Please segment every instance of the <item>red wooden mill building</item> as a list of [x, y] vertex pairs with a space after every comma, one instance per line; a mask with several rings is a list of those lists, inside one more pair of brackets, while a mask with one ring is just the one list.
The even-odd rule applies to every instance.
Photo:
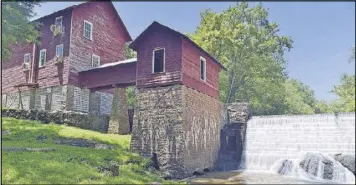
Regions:
[[13, 46], [14, 53], [9, 62], [2, 63], [2, 105], [10, 108], [39, 109], [53, 111], [72, 111], [90, 114], [105, 114], [110, 115], [110, 120], [108, 132], [124, 134], [129, 132], [126, 98], [126, 86], [136, 86], [137, 107], [135, 109], [132, 132], [131, 149], [145, 156], [155, 155], [161, 165], [161, 169], [168, 171], [174, 176], [186, 176], [199, 169], [212, 168], [217, 157], [217, 152], [219, 144], [219, 134], [222, 103], [218, 100], [219, 92], [219, 73], [224, 67], [213, 57], [186, 36], [172, 29], [157, 22], [153, 22], [128, 46], [137, 52], [137, 58], [124, 60], [125, 43], [132, 40], [122, 20], [111, 2], [88, 2], [63, 9], [34, 21], [42, 22], [40, 44], [20, 44]]

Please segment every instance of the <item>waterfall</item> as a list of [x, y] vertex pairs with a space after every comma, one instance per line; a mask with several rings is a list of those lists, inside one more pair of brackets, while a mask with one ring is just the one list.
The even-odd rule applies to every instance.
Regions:
[[[355, 154], [355, 113], [344, 113], [337, 116], [330, 114], [307, 115], [289, 116], [257, 116], [248, 121], [246, 134], [245, 147], [242, 155], [244, 160], [241, 165], [242, 169], [254, 171], [267, 171], [302, 177], [321, 179], [328, 175], [324, 170], [329, 170], [333, 181], [346, 182], [355, 182], [355, 176], [338, 162], [334, 160], [332, 156], [339, 153], [346, 154]], [[314, 174], [312, 175], [307, 173], [302, 169], [301, 164], [302, 160], [308, 163], [307, 167], [315, 166]], [[325, 169], [325, 161], [333, 165], [331, 169]], [[282, 166], [286, 169], [281, 170]]]

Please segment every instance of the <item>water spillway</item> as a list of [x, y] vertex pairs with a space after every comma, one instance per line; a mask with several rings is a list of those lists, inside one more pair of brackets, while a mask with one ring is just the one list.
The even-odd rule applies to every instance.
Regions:
[[[316, 176], [321, 178], [326, 175], [322, 172], [326, 166], [324, 166], [323, 161], [327, 160], [335, 164], [331, 170], [333, 176], [332, 180], [346, 182], [355, 180], [354, 175], [331, 157], [336, 154], [355, 154], [355, 113], [344, 113], [339, 115], [329, 114], [309, 115], [287, 116], [262, 116], [252, 117], [247, 124], [246, 136], [244, 150], [242, 154], [243, 160], [241, 164], [241, 169], [256, 171], [276, 171], [280, 170], [282, 164], [288, 167], [286, 174], [303, 176], [300, 167], [301, 162], [309, 161], [315, 161], [316, 169]], [[309, 157], [312, 152], [316, 157]], [[286, 165], [288, 159], [290, 163]]]

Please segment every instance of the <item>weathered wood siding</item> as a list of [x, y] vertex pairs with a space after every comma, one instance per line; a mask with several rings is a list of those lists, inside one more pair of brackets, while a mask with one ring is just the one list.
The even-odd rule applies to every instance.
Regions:
[[[63, 84], [67, 84], [68, 80], [68, 61], [70, 37], [71, 10], [67, 10], [63, 11], [60, 11], [50, 16], [44, 17], [37, 21], [43, 24], [40, 28], [41, 37], [40, 38], [40, 44], [34, 48], [34, 44], [20, 43], [13, 45], [13, 51], [12, 55], [9, 59], [9, 61], [2, 62], [2, 89], [3, 93], [9, 93], [18, 91], [13, 86], [18, 84], [27, 82], [26, 78], [31, 77], [30, 73], [33, 73], [33, 82], [38, 82], [40, 87], [48, 87]], [[55, 17], [63, 16], [62, 24], [65, 29], [64, 36], [57, 36], [53, 37], [53, 34], [50, 29], [50, 25], [55, 24]], [[53, 59], [56, 53], [56, 45], [58, 45], [62, 43], [64, 48], [63, 53], [64, 59], [63, 64], [59, 67], [55, 66]], [[44, 67], [38, 68], [39, 60], [39, 53], [41, 49], [46, 49], [46, 64]], [[24, 56], [27, 53], [31, 53], [29, 71], [23, 71], [22, 65], [24, 60]], [[26, 90], [26, 87], [22, 87], [21, 90]]]
[[[70, 53], [69, 84], [78, 85], [78, 71], [85, 69], [91, 68], [91, 60], [92, 54], [100, 56], [100, 62], [102, 64], [124, 60], [125, 34], [125, 29], [118, 19], [115, 11], [109, 3], [111, 2], [90, 2], [74, 8], [72, 14], [72, 29], [70, 49]], [[91, 22], [93, 25], [93, 40], [86, 39], [83, 35], [84, 20]]]
[[[146, 34], [149, 34], [141, 39], [143, 39], [137, 49], [137, 61], [137, 88], [143, 87], [154, 86], [158, 86], [167, 84], [180, 83], [181, 81], [181, 59], [182, 51], [181, 42], [181, 38], [175, 34], [162, 29], [156, 26], [153, 30]], [[165, 48], [165, 72], [152, 74], [152, 60], [153, 50], [158, 47]]]
[[[201, 51], [196, 47], [189, 41], [185, 39], [182, 39], [182, 78], [183, 84], [215, 98], [218, 98], [219, 92], [218, 93], [219, 83], [219, 72], [221, 69], [217, 64], [213, 62], [211, 58]], [[200, 55], [206, 59], [206, 81], [200, 80]]]
[[83, 87], [95, 90], [113, 89], [112, 85], [126, 86], [131, 85], [135, 85], [136, 81], [136, 62], [131, 62], [133, 63], [122, 64], [115, 66], [87, 71], [80, 72], [79, 75], [80, 82]]

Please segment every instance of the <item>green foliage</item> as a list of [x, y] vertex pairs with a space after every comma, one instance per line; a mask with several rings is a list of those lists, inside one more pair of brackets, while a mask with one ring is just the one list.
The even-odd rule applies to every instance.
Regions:
[[[62, 125], [48, 124], [43, 124], [34, 121], [20, 120], [12, 118], [3, 118], [2, 126], [2, 130], [7, 132], [7, 135], [2, 134], [2, 145], [9, 147], [53, 148], [57, 150], [52, 152], [18, 152], [2, 151], [2, 183], [7, 184], [110, 184], [145, 184], [154, 182], [173, 183], [170, 181], [166, 181], [160, 178], [158, 172], [154, 171], [150, 171], [144, 168], [147, 164], [148, 160], [136, 154], [129, 151], [130, 139], [130, 135], [105, 134]], [[55, 139], [59, 137], [92, 139], [99, 142], [111, 144], [115, 146], [114, 150], [97, 149], [71, 146], [55, 144]], [[109, 176], [99, 172], [97, 167], [105, 164], [109, 161], [114, 161], [120, 165], [119, 172], [119, 176], [115, 177]], [[47, 136], [46, 140], [37, 140], [37, 136]]]
[[28, 2], [22, 1], [18, 2], [13, 1], [9, 2], [3, 2], [1, 7], [2, 11], [2, 47], [1, 60], [4, 61], [8, 60], [11, 55], [12, 51], [11, 46], [16, 43], [25, 43], [38, 42], [37, 38], [41, 35], [37, 29], [37, 27], [41, 24], [37, 23], [29, 23], [30, 18], [35, 17], [34, 7], [40, 4], [39, 2]]
[[[130, 108], [134, 108], [136, 105], [137, 100], [136, 99], [136, 87], [132, 86], [133, 87], [127, 87], [126, 91], [126, 95], [127, 103], [128, 104]], [[125, 46], [125, 59], [135, 58], [137, 57], [137, 53], [133, 50], [128, 47], [130, 43], [126, 43]]]
[[351, 55], [349, 59], [349, 61], [350, 63], [355, 62], [355, 45], [351, 50]]
[[[341, 78], [341, 84], [339, 85], [334, 86], [333, 90], [331, 92], [335, 93], [338, 97], [337, 99], [332, 102], [330, 106], [333, 112], [355, 112], [355, 75], [353, 74], [354, 75], [343, 74]], [[350, 63], [355, 61], [355, 47], [353, 47], [351, 51], [351, 54], [349, 60]]]
[[334, 112], [355, 112], [355, 75], [350, 75], [344, 74], [341, 79], [341, 83], [340, 85], [336, 85], [332, 91], [334, 93], [338, 96], [338, 99], [333, 102], [332, 105]]
[[320, 111], [326, 111], [325, 106], [324, 108], [322, 102], [318, 102], [315, 97], [313, 90], [312, 90], [306, 85], [299, 81], [295, 79], [288, 79], [285, 84], [285, 89], [286, 97], [285, 97], [288, 108], [286, 109], [286, 113], [289, 114], [314, 114], [316, 111], [317, 105], [322, 107], [318, 107], [319, 109], [322, 108], [316, 112], [323, 113]]
[[125, 59], [135, 58], [137, 57], [137, 53], [135, 51], [128, 47], [130, 44], [131, 43], [125, 43]]
[[282, 114], [284, 107], [284, 96], [283, 92], [284, 86], [284, 82], [287, 77], [285, 71], [286, 63], [283, 57], [286, 49], [292, 48], [292, 40], [288, 37], [278, 35], [278, 25], [268, 20], [268, 11], [262, 7], [262, 4], [250, 8], [246, 2], [242, 2], [225, 10], [220, 13], [213, 12], [209, 9], [201, 13], [201, 21], [196, 31], [188, 36], [208, 52], [218, 59], [228, 70], [227, 72], [222, 72], [220, 76], [220, 99], [225, 102], [230, 102], [239, 99], [251, 102], [253, 115], [264, 114]]
[[136, 101], [137, 103], [136, 96], [136, 87], [134, 86], [129, 86], [131, 87], [127, 87], [126, 90], [126, 95], [127, 103], [130, 108], [135, 108], [136, 106]]
[[331, 113], [333, 112], [331, 106], [326, 102], [322, 100], [318, 100], [315, 105], [315, 112], [316, 114], [325, 113]]

